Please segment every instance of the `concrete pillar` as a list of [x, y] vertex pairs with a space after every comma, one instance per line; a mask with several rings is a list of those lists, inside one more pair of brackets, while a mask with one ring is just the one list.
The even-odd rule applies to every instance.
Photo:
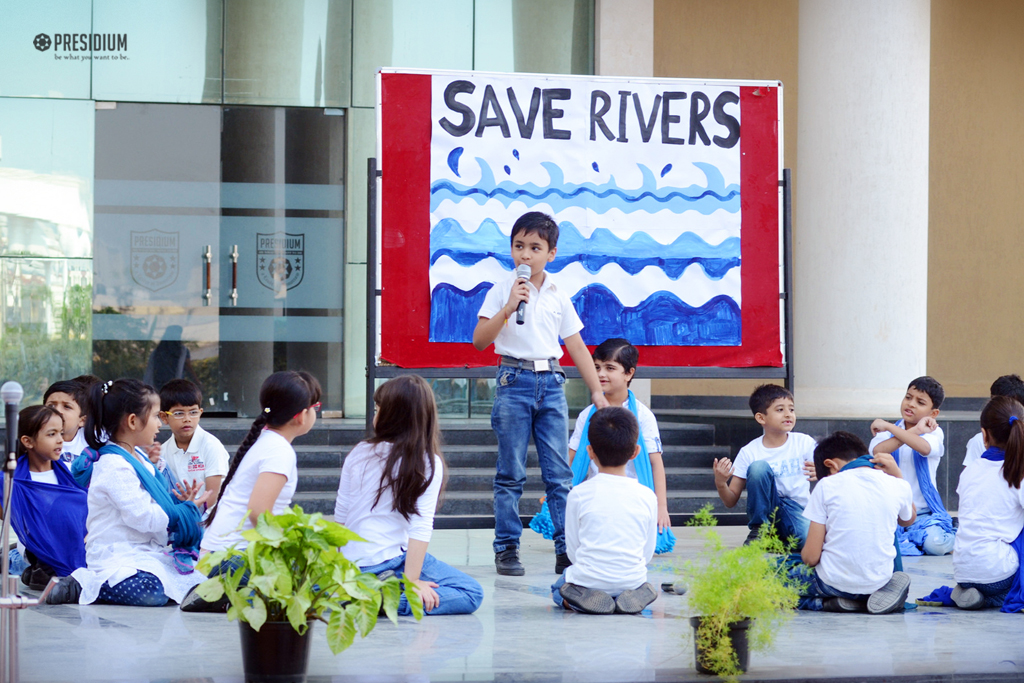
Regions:
[[794, 178], [797, 225], [795, 231], [795, 379], [799, 410], [804, 415], [866, 417], [893, 416], [909, 380], [925, 373], [927, 335], [930, 0], [801, 0], [799, 10], [798, 175]]

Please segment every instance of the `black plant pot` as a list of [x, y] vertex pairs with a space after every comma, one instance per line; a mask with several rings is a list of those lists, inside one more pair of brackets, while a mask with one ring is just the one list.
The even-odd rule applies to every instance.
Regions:
[[[728, 636], [735, 652], [740, 672], [747, 672], [750, 657], [747, 634], [751, 623], [750, 618], [730, 624]], [[695, 666], [698, 673], [707, 674], [713, 674], [717, 673], [705, 668], [702, 664], [704, 654], [698, 644], [697, 633], [702, 617], [690, 617], [690, 623], [694, 630]]]
[[295, 631], [290, 622], [265, 622], [258, 633], [247, 623], [239, 621], [244, 672], [246, 683], [305, 683], [310, 653], [313, 622], [309, 622], [305, 634], [301, 635]]

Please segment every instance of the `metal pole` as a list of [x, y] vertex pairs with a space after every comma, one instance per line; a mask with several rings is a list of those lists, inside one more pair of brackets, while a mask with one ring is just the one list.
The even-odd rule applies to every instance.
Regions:
[[377, 160], [370, 157], [367, 161], [367, 314], [368, 324], [366, 342], [366, 380], [365, 417], [367, 434], [372, 433], [374, 410], [373, 395], [375, 390], [376, 370], [376, 356], [377, 298], [379, 294], [377, 278], [377, 180], [382, 174], [377, 168]]
[[793, 344], [793, 273], [792, 214], [792, 184], [791, 169], [785, 168], [783, 172], [783, 231], [784, 263], [784, 279], [785, 299], [784, 303], [785, 317], [785, 351], [784, 360], [786, 373], [785, 383], [788, 390], [794, 391]]
[[[15, 582], [13, 594], [10, 590], [9, 573], [9, 544], [12, 509], [11, 502], [13, 473], [16, 465], [16, 454], [10, 451], [4, 463], [3, 492], [3, 522], [0, 534], [0, 549], [2, 553], [0, 560], [0, 601], [7, 602], [8, 595], [17, 594], [17, 586]], [[0, 609], [0, 676], [6, 675], [6, 680], [13, 683], [17, 680], [17, 635], [16, 630], [17, 622], [12, 609]]]

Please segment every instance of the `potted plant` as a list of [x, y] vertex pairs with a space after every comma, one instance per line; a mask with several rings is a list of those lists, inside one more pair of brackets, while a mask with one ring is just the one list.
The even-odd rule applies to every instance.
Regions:
[[779, 540], [772, 524], [764, 524], [757, 540], [737, 548], [726, 548], [719, 534], [712, 529], [717, 523], [709, 504], [700, 510], [688, 525], [704, 527], [705, 547], [698, 559], [687, 563], [683, 570], [690, 612], [695, 615], [689, 621], [694, 628], [696, 668], [698, 672], [732, 677], [747, 670], [750, 650], [758, 651], [770, 648], [780, 625], [791, 617], [798, 601], [799, 591], [795, 581], [790, 579], [785, 557], [793, 547]]
[[310, 630], [315, 620], [326, 623], [327, 643], [335, 655], [351, 645], [357, 632], [364, 638], [375, 626], [381, 610], [397, 624], [397, 610], [403, 587], [415, 619], [423, 616], [422, 603], [413, 585], [393, 576], [381, 581], [375, 574], [364, 573], [338, 550], [350, 541], [363, 540], [340, 524], [324, 519], [320, 513], [306, 514], [296, 505], [278, 516], [264, 511], [254, 528], [241, 533], [248, 544], [244, 551], [233, 548], [205, 555], [196, 568], [205, 573], [227, 561], [233, 568], [208, 579], [196, 588], [202, 599], [214, 602], [226, 597], [229, 602], [228, 619], [239, 621], [246, 681], [304, 681], [309, 658]]

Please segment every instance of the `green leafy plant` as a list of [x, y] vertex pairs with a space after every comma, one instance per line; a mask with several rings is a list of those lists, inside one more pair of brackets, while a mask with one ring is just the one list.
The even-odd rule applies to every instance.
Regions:
[[[226, 595], [229, 602], [228, 619], [245, 621], [257, 632], [265, 622], [289, 622], [299, 634], [305, 633], [309, 621], [315, 619], [327, 623], [327, 643], [335, 655], [351, 645], [357, 632], [364, 638], [375, 627], [381, 607], [391, 621], [397, 623], [397, 610], [403, 587], [414, 617], [419, 620], [423, 615], [422, 602], [412, 582], [391, 577], [382, 581], [373, 574], [363, 572], [339, 551], [339, 547], [363, 539], [340, 524], [323, 519], [321, 513], [305, 514], [301, 507], [294, 506], [278, 516], [267, 511], [260, 515], [255, 527], [241, 534], [248, 544], [244, 551], [233, 548], [208, 554], [200, 560], [196, 568], [205, 573], [227, 561], [234, 562], [233, 568], [207, 580], [196, 589], [204, 600], [214, 602]], [[245, 573], [248, 577], [247, 585], [241, 585]]]
[[688, 603], [691, 613], [702, 619], [695, 635], [703, 667], [723, 676], [734, 677], [742, 672], [729, 634], [731, 626], [747, 619], [753, 620], [748, 635], [750, 651], [762, 651], [771, 647], [779, 627], [791, 617], [799, 598], [799, 583], [790, 578], [785, 558], [794, 547], [794, 543], [780, 540], [772, 523], [762, 524], [760, 536], [751, 543], [735, 548], [726, 548], [718, 532], [711, 529], [717, 522], [710, 513], [710, 506], [706, 506], [694, 517], [705, 539], [705, 547], [697, 559], [686, 563], [682, 572], [688, 587]]

